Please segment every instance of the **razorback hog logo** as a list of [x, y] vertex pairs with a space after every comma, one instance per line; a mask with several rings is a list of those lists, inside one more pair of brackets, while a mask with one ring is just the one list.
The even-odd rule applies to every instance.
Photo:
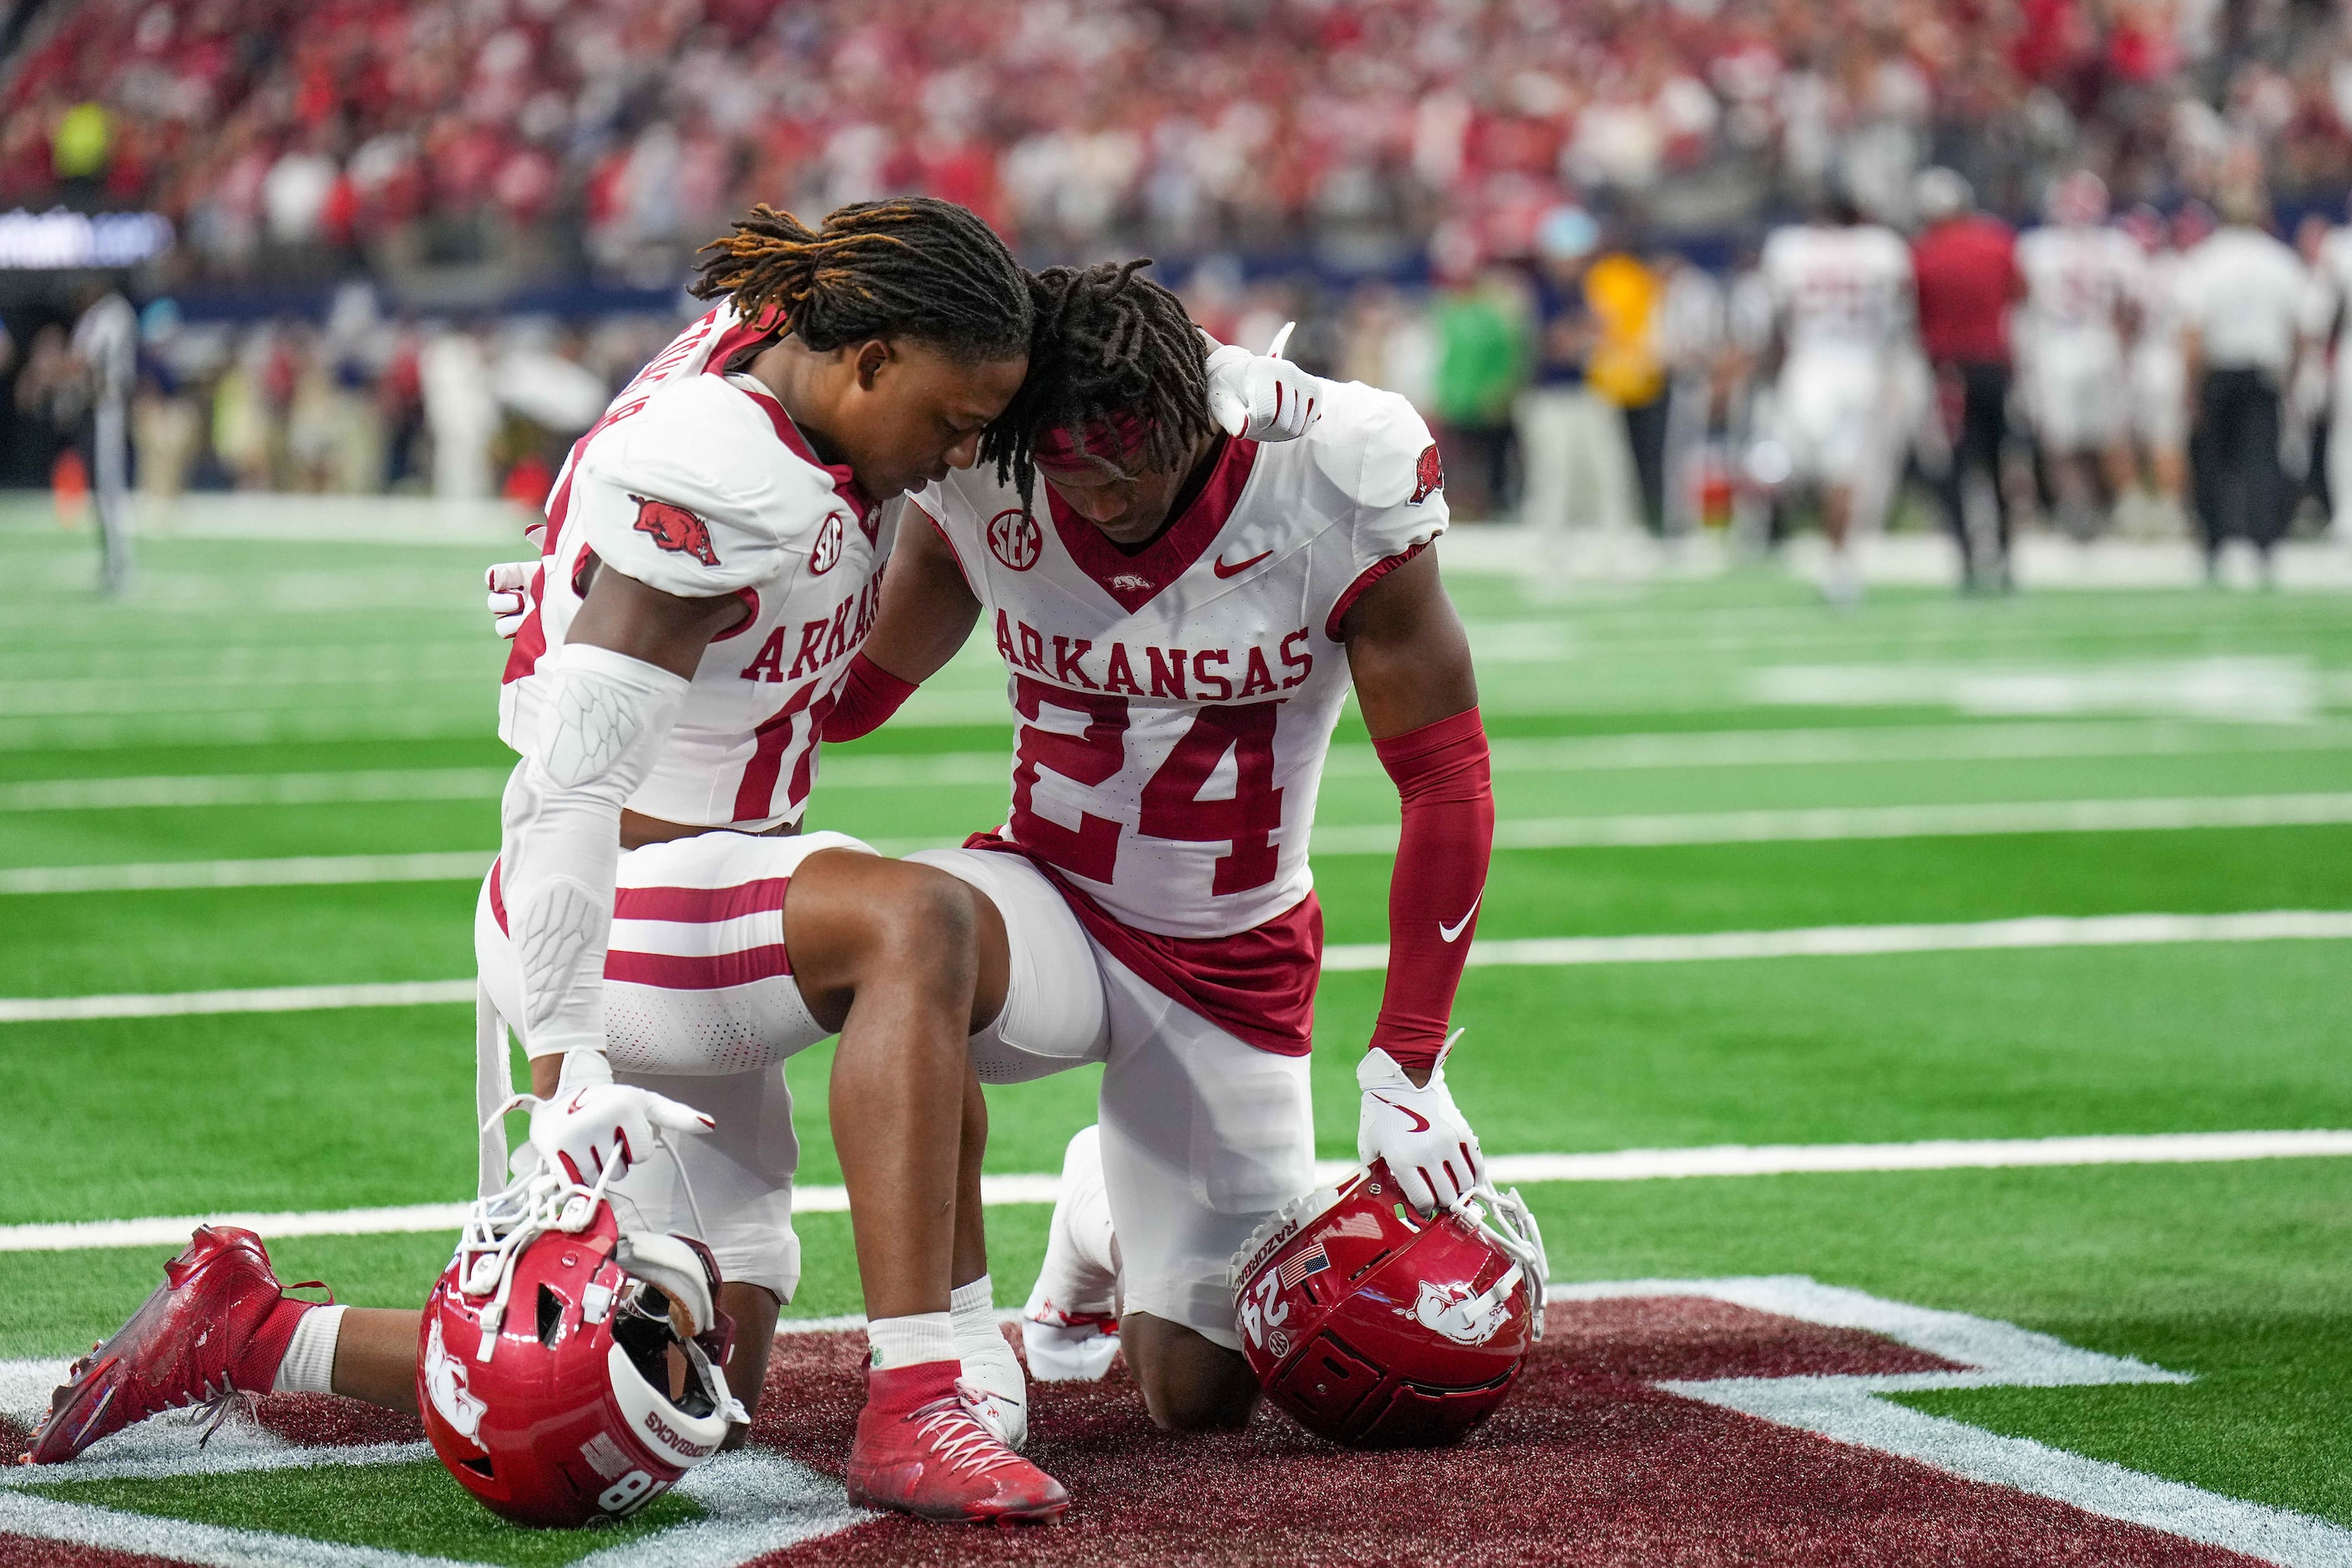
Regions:
[[1442, 489], [1444, 481], [1443, 467], [1438, 447], [1433, 442], [1424, 447], [1418, 457], [1415, 467], [1416, 487], [1410, 498], [1410, 504], [1421, 504], [1433, 493]]
[[704, 521], [691, 511], [671, 503], [632, 495], [640, 510], [633, 529], [649, 535], [658, 547], [667, 552], [688, 554], [707, 566], [720, 564]]

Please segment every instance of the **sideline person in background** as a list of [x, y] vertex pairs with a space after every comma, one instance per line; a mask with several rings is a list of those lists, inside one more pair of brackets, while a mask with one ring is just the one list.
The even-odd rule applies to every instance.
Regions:
[[2263, 583], [2272, 583], [2273, 550], [2284, 527], [2285, 489], [2280, 453], [2283, 390], [2290, 381], [2297, 352], [2298, 331], [2308, 311], [2308, 274], [2295, 253], [2270, 232], [2268, 201], [2259, 186], [2242, 183], [2223, 190], [2219, 202], [2223, 226], [2186, 256], [2178, 287], [2195, 423], [2190, 447], [2195, 510], [2202, 531], [2208, 580], [2219, 584], [2221, 545], [2232, 531], [2253, 543]]
[[1453, 482], [1465, 516], [1489, 520], [1501, 510], [1507, 484], [1513, 399], [1524, 380], [1526, 363], [1520, 321], [1523, 312], [1514, 279], [1489, 267], [1451, 287], [1438, 298], [1433, 313], [1438, 349], [1433, 400]]
[[1600, 331], [1590, 306], [1585, 277], [1601, 237], [1598, 223], [1581, 207], [1564, 204], [1547, 214], [1537, 233], [1538, 258], [1531, 279], [1536, 303], [1529, 384], [1518, 394], [1514, 409], [1525, 476], [1518, 518], [1537, 535], [1548, 580], [1560, 584], [1568, 577], [1567, 542], [1573, 532], [1630, 527], [1633, 517], [1632, 461], [1618, 413], [1587, 381]]
[[[1919, 333], [1935, 379], [1937, 405], [1953, 449], [1937, 495], [1960, 553], [1962, 590], [2012, 587], [2010, 562], [2011, 517], [2000, 474], [2012, 374], [2008, 326], [2011, 306], [2024, 291], [2015, 258], [2015, 233], [2006, 222], [1975, 210], [1973, 191], [1962, 176], [1948, 168], [1924, 171], [1916, 184], [1916, 203], [1927, 226], [1913, 243]], [[1980, 474], [1990, 495], [1993, 533], [1988, 542], [1970, 527], [1968, 504], [1970, 474]]]
[[1657, 342], [1657, 320], [1664, 286], [1659, 273], [1629, 250], [1616, 249], [1597, 258], [1586, 272], [1583, 289], [1597, 334], [1586, 371], [1589, 384], [1619, 413], [1638, 489], [1643, 521], [1654, 535], [1663, 531], [1667, 384]]
[[2306, 353], [2315, 368], [2325, 372], [2328, 403], [2325, 466], [2333, 536], [2340, 542], [2352, 542], [2352, 342], [2346, 340], [2352, 331], [2352, 226], [2331, 228], [2319, 244], [2305, 322]]

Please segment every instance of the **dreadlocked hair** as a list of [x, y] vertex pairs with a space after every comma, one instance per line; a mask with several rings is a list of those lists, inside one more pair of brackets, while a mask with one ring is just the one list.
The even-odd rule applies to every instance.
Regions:
[[937, 198], [912, 196], [846, 205], [830, 213], [814, 231], [792, 215], [761, 203], [732, 225], [733, 232], [707, 245], [691, 291], [698, 299], [730, 298], [745, 321], [772, 311], [774, 325], [819, 353], [877, 338], [904, 336], [929, 342], [964, 361], [1009, 358], [1028, 350], [1034, 321], [1029, 278], [1001, 239], [970, 209]]
[[1151, 262], [1146, 258], [1083, 268], [1055, 267], [1036, 274], [1031, 282], [1034, 318], [1027, 376], [1010, 405], [983, 433], [978, 457], [995, 463], [999, 482], [1013, 481], [1025, 510], [1034, 495], [1034, 449], [1039, 434], [1059, 427], [1079, 432], [1105, 417], [1127, 416], [1146, 426], [1142, 459], [1150, 468], [1164, 471], [1181, 466], [1197, 443], [1218, 429], [1207, 414], [1206, 342], [1173, 292], [1136, 274]]

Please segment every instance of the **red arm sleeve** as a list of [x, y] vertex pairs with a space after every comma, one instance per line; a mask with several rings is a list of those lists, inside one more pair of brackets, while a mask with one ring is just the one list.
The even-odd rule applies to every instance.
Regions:
[[890, 674], [860, 651], [853, 659], [835, 697], [835, 703], [825, 720], [822, 739], [829, 743], [858, 739], [874, 731], [899, 709], [918, 686]]
[[1374, 744], [1376, 752], [1400, 790], [1403, 820], [1389, 898], [1391, 944], [1383, 1002], [1370, 1042], [1416, 1076], [1433, 1065], [1442, 1048], [1488, 868], [1494, 827], [1489, 755], [1479, 711], [1473, 710]]

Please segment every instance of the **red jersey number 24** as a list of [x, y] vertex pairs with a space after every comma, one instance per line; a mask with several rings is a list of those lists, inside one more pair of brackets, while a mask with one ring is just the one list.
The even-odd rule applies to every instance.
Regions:
[[[1231, 848], [1214, 862], [1212, 894], [1246, 892], [1273, 881], [1280, 858], [1269, 835], [1281, 825], [1283, 790], [1272, 785], [1277, 700], [1243, 705], [1204, 706], [1142, 791], [1137, 831], [1150, 837], [1181, 841], [1226, 843]], [[1037, 815], [1032, 795], [1041, 767], [1091, 788], [1107, 783], [1124, 767], [1129, 704], [1124, 697], [1071, 692], [1024, 677], [1016, 677], [1016, 709], [1024, 722], [1018, 736], [1010, 822], [1018, 841], [1061, 869], [1099, 883], [1114, 882], [1120, 823], [1086, 812], [1075, 829]], [[1064, 734], [1034, 727], [1042, 704], [1062, 708], [1088, 720], [1081, 735]], [[1235, 788], [1233, 796], [1202, 799], [1198, 794], [1228, 752], [1235, 757]]]

